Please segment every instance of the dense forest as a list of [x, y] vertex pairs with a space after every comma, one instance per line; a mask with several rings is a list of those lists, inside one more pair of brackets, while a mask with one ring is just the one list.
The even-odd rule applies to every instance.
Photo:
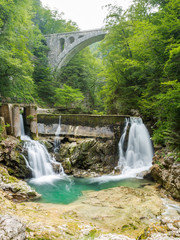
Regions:
[[105, 27], [109, 32], [103, 41], [93, 47], [84, 49], [69, 62], [67, 66], [54, 73], [48, 64], [47, 54], [48, 50], [44, 36], [46, 34], [75, 31], [79, 29], [75, 22], [63, 20], [63, 14], [42, 7], [40, 0], [0, 0], [0, 102], [18, 102], [35, 103], [42, 107], [55, 107], [69, 109], [73, 112], [101, 114], [131, 114], [138, 113], [153, 125], [153, 141], [158, 144], [169, 144], [176, 148], [179, 142], [180, 98], [180, 85], [179, 81], [180, 69], [180, 46], [179, 42], [180, 22], [180, 0], [134, 0], [132, 4], [127, 11], [123, 11], [121, 7], [114, 5], [108, 5], [108, 14]]

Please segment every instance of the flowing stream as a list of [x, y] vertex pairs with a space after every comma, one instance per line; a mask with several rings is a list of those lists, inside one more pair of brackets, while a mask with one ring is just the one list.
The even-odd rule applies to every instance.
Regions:
[[[121, 170], [122, 175], [127, 175], [131, 176], [136, 175], [136, 174], [149, 169], [152, 166], [153, 149], [149, 133], [147, 129], [143, 123], [141, 118], [137, 118], [133, 117], [131, 118], [126, 120], [124, 131], [120, 139], [119, 144], [119, 159], [118, 166]], [[127, 149], [125, 153], [124, 154], [123, 148], [128, 126], [130, 126], [129, 132]]]
[[[24, 116], [20, 115], [21, 133], [21, 138], [24, 142], [24, 148], [27, 152], [27, 159], [25, 158], [27, 166], [31, 169], [33, 178], [31, 181], [40, 182], [48, 182], [54, 179], [58, 179], [60, 175], [64, 175], [64, 172], [60, 163], [57, 163], [55, 159], [49, 154], [45, 146], [41, 143], [37, 141], [31, 139], [29, 136], [25, 135], [23, 117]], [[60, 173], [61, 174], [56, 174], [53, 169], [53, 164], [56, 165], [56, 163], [59, 167], [59, 171]]]
[[[35, 188], [36, 191], [42, 194], [41, 202], [58, 203], [68, 204], [78, 199], [78, 197], [82, 195], [82, 191], [89, 190], [99, 191], [100, 190], [118, 186], [141, 187], [147, 184], [153, 184], [147, 180], [141, 179], [137, 179], [137, 173], [149, 168], [151, 166], [152, 156], [153, 152], [148, 132], [141, 119], [135, 118], [126, 119], [124, 131], [119, 142], [119, 162], [118, 167], [122, 169], [122, 174], [114, 176], [110, 175], [99, 177], [83, 179], [79, 179], [65, 175], [62, 167], [48, 152], [45, 146], [41, 143], [32, 139], [26, 135], [24, 130], [23, 115], [20, 116], [21, 128], [21, 138], [24, 142], [24, 148], [27, 152], [27, 159], [24, 157], [28, 167], [31, 169], [33, 177], [28, 183]], [[59, 124], [55, 134], [54, 149], [55, 154], [59, 149], [60, 145], [60, 141], [59, 137], [61, 132], [61, 116], [59, 119]], [[129, 127], [130, 125], [128, 145], [126, 152], [124, 152], [124, 144]], [[53, 165], [59, 165], [59, 173], [55, 173], [53, 169]]]
[[60, 145], [60, 141], [61, 127], [61, 115], [59, 118], [59, 122], [58, 127], [55, 133], [54, 147], [54, 151], [55, 153], [59, 151]]

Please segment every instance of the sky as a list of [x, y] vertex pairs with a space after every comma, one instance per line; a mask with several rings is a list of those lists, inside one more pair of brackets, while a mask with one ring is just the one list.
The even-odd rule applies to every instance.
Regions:
[[104, 26], [104, 25], [103, 21], [107, 14], [107, 10], [104, 6], [108, 4], [116, 4], [123, 7], [123, 9], [127, 9], [127, 8], [133, 0], [79, 0], [41, 0], [43, 6], [46, 6], [52, 10], [57, 9], [60, 13], [63, 12], [64, 14], [63, 18], [67, 20], [71, 20], [77, 23], [78, 27], [82, 30], [88, 30], [100, 28]]

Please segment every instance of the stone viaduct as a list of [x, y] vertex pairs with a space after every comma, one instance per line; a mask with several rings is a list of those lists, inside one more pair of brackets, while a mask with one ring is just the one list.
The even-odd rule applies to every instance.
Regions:
[[47, 44], [50, 50], [49, 49], [48, 57], [49, 63], [53, 69], [59, 69], [64, 66], [70, 61], [72, 57], [84, 48], [93, 43], [103, 40], [105, 36], [107, 33], [107, 31], [101, 29], [97, 29], [95, 30], [85, 31], [71, 32], [54, 34], [46, 35], [45, 36]]

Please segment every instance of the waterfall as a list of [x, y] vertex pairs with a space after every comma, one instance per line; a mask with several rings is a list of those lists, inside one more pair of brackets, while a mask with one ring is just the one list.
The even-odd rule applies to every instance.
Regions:
[[119, 149], [119, 157], [118, 168], [123, 169], [123, 168], [125, 164], [126, 159], [125, 158], [125, 154], [123, 148], [126, 135], [128, 127], [130, 122], [128, 118], [126, 118], [125, 121], [125, 126], [121, 137], [118, 145]]
[[59, 116], [59, 122], [58, 127], [55, 133], [54, 148], [54, 152], [58, 152], [58, 151], [60, 147], [60, 140], [61, 126], [61, 116]]
[[32, 173], [34, 178], [38, 178], [44, 176], [51, 175], [55, 174], [51, 163], [54, 160], [52, 160], [50, 155], [44, 145], [43, 145], [37, 141], [31, 140], [29, 140], [25, 142], [24, 147], [27, 150], [28, 154], [28, 161], [30, 166], [33, 170], [33, 172]]
[[152, 163], [153, 151], [152, 144], [150, 140], [150, 136], [148, 131], [144, 124], [143, 123], [141, 118], [137, 118], [133, 117], [129, 119], [130, 125], [130, 126], [127, 149], [125, 155], [123, 151], [123, 146], [126, 133], [128, 124], [126, 119], [126, 123], [125, 127], [124, 132], [121, 137], [119, 144], [119, 153], [120, 151], [118, 166], [121, 170], [122, 174], [126, 174], [129, 172], [139, 172], [149, 168], [150, 167]]
[[57, 162], [56, 161], [48, 152], [45, 146], [39, 142], [31, 139], [29, 136], [25, 135], [23, 119], [22, 115], [20, 115], [21, 133], [21, 138], [24, 142], [24, 148], [27, 152], [27, 157], [28, 155], [27, 162], [28, 162], [27, 167], [29, 167], [30, 168], [32, 172], [33, 178], [37, 179], [48, 176], [54, 177], [52, 176], [59, 176], [54, 172], [53, 168], [53, 165], [57, 165], [59, 168], [59, 173], [63, 175], [64, 175], [61, 164]]
[[20, 125], [21, 133], [21, 137], [24, 136], [25, 136], [24, 123], [23, 124], [24, 120], [23, 122], [23, 116], [24, 115], [20, 114]]

